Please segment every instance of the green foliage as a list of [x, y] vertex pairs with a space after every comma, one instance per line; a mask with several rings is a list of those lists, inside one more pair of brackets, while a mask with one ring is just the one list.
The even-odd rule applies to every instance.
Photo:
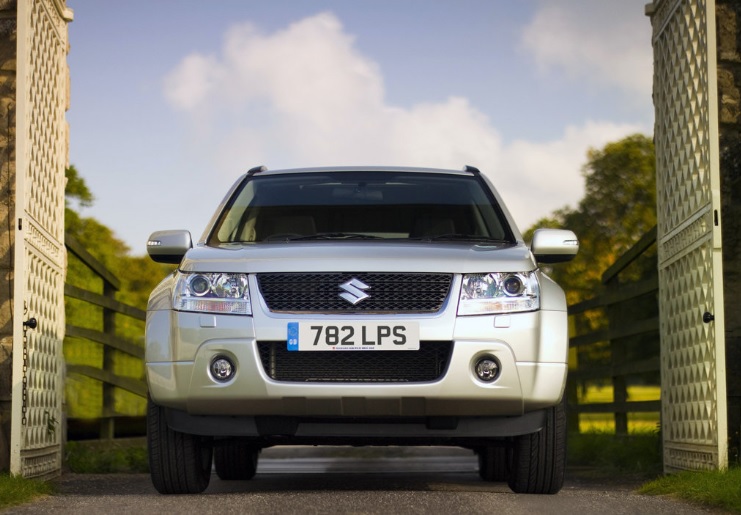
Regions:
[[53, 493], [52, 485], [47, 482], [37, 480], [25, 479], [23, 477], [5, 474], [0, 474], [0, 509], [6, 508], [29, 502], [38, 497]]
[[65, 177], [67, 181], [65, 188], [65, 197], [66, 205], [68, 206], [70, 200], [76, 200], [80, 207], [90, 207], [95, 199], [84, 180], [80, 176], [75, 166], [71, 164], [65, 171]]
[[79, 473], [149, 473], [148, 457], [145, 443], [143, 439], [132, 442], [118, 440], [110, 441], [90, 441], [68, 442], [65, 448], [65, 461], [72, 472]]
[[648, 483], [641, 487], [639, 493], [651, 495], [666, 495], [694, 502], [711, 507], [718, 508], [734, 512], [741, 512], [741, 468], [735, 467], [724, 471], [711, 471], [683, 472], [665, 476]]

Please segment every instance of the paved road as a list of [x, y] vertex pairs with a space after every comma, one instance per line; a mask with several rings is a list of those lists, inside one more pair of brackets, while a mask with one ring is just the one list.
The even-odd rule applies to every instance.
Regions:
[[214, 475], [210, 486], [204, 494], [192, 496], [161, 496], [153, 488], [146, 474], [84, 475], [68, 474], [57, 480], [58, 494], [30, 504], [8, 510], [3, 514], [155, 514], [172, 513], [227, 514], [237, 513], [316, 514], [344, 513], [363, 514], [428, 514], [432, 513], [501, 514], [665, 514], [680, 515], [714, 512], [669, 499], [637, 495], [633, 492], [635, 483], [579, 479], [572, 472], [562, 492], [554, 496], [515, 495], [503, 484], [485, 483], [478, 478], [476, 459], [467, 451], [452, 448], [446, 452], [422, 449], [389, 451], [369, 450], [359, 458], [355, 449], [346, 453], [352, 457], [343, 457], [342, 450], [327, 454], [311, 449], [286, 450], [270, 449], [263, 453], [256, 477], [250, 481], [225, 482]]

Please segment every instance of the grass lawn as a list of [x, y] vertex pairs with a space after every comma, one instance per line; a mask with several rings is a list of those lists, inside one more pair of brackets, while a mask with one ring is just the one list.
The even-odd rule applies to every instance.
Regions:
[[741, 512], [741, 468], [733, 467], [725, 471], [711, 471], [683, 472], [661, 477], [644, 485], [639, 491], [639, 493], [651, 495], [666, 495], [711, 507], [719, 508], [734, 512]]
[[68, 442], [65, 448], [65, 459], [70, 471], [77, 473], [140, 473], [149, 472], [145, 438], [132, 438], [130, 439], [118, 439], [111, 441], [76, 441]]
[[[614, 415], [610, 413], [581, 413], [579, 419], [579, 427], [581, 433], [598, 432], [614, 432]], [[658, 430], [659, 413], [645, 412], [647, 413], [628, 413], [628, 428], [630, 433], [644, 433]], [[602, 386], [590, 385], [581, 395], [579, 400], [580, 404], [597, 403], [608, 403], [613, 402], [613, 389], [611, 385]], [[660, 400], [660, 386], [628, 386], [628, 401], [634, 401]]]
[[52, 493], [52, 487], [49, 483], [41, 481], [25, 479], [19, 476], [12, 476], [8, 474], [0, 474], [0, 509], [3, 509], [28, 502], [38, 497]]
[[[593, 468], [595, 474], [632, 476], [649, 481], [640, 488], [639, 493], [649, 495], [665, 495], [710, 507], [741, 513], [741, 467], [732, 467], [726, 471], [700, 471], [663, 475], [659, 419], [659, 413], [632, 413], [628, 415], [630, 435], [622, 437], [614, 436], [614, 416], [610, 413], [584, 413], [579, 418], [580, 434], [569, 435], [568, 450], [568, 464], [573, 465], [582, 465]], [[608, 403], [613, 401], [613, 391], [611, 386], [591, 385], [581, 392], [580, 403]], [[633, 386], [628, 388], [628, 399], [634, 401], [656, 400], [660, 398], [659, 386]]]
[[587, 432], [576, 434], [569, 434], [567, 448], [568, 457], [567, 463], [572, 466], [579, 466], [588, 467], [595, 476], [623, 476], [646, 480], [655, 478], [661, 474], [663, 468], [660, 437], [655, 429], [651, 431], [635, 431], [626, 436], [617, 437], [613, 431], [604, 430]]

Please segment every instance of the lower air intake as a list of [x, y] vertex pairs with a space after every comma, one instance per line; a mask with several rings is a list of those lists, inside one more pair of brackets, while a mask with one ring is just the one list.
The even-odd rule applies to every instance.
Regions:
[[421, 341], [419, 351], [322, 351], [304, 352], [287, 350], [285, 341], [279, 342], [258, 342], [258, 349], [264, 370], [271, 379], [284, 382], [346, 382], [359, 383], [432, 382], [440, 379], [446, 371], [453, 346], [451, 342]]

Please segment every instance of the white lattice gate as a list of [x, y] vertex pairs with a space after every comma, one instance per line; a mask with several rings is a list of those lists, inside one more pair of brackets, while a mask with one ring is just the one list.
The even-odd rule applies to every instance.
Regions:
[[67, 103], [67, 14], [63, 2], [52, 0], [19, 0], [17, 6], [16, 160], [16, 182], [13, 371], [13, 408], [11, 434], [11, 472], [28, 477], [41, 477], [57, 474], [61, 469], [61, 450], [63, 426], [64, 364], [62, 350], [64, 331], [64, 277], [65, 267], [64, 228], [64, 172], [67, 162], [67, 125], [65, 119]]
[[662, 424], [665, 470], [724, 468], [727, 464], [727, 430], [720, 201], [715, 32], [715, 0], [657, 0], [652, 7], [654, 62], [654, 99], [656, 114], [655, 134], [657, 162], [658, 224], [662, 376]]

